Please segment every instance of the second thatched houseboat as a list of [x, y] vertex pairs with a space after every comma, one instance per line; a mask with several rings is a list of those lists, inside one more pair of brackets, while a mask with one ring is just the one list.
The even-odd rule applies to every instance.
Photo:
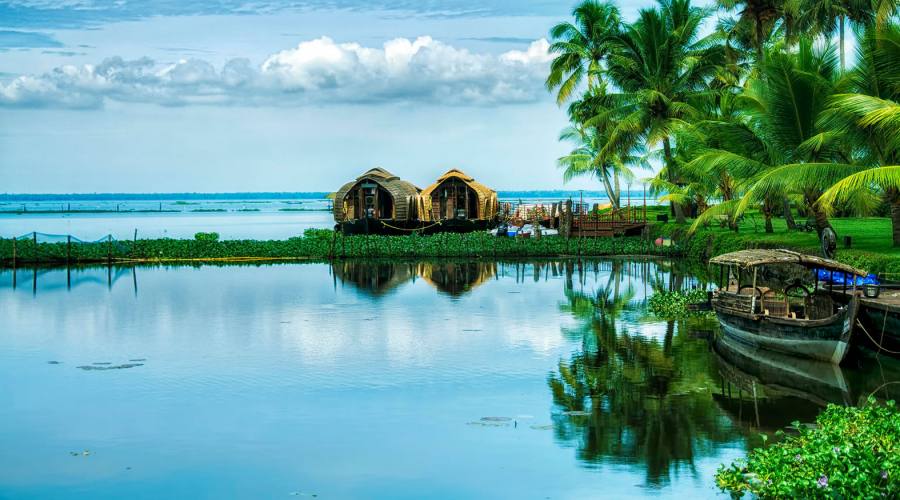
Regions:
[[438, 178], [436, 182], [421, 192], [422, 212], [422, 219], [432, 225], [440, 226], [440, 231], [463, 232], [487, 229], [497, 225], [499, 205], [496, 192], [484, 185], [475, 181], [472, 177], [457, 169], [451, 169]]
[[411, 183], [401, 179], [382, 168], [373, 168], [340, 188], [334, 195], [333, 210], [336, 227], [345, 234], [404, 234], [420, 225], [418, 209], [420, 204], [419, 194], [421, 190]]

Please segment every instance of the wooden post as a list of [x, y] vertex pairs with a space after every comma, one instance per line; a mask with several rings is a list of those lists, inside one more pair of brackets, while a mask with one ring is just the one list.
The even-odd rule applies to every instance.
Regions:
[[[12, 263], [14, 270], [16, 266], [17, 250], [17, 239], [14, 235], [12, 244], [13, 244]], [[14, 274], [14, 279], [15, 277], [15, 272]]]
[[111, 235], [112, 234], [108, 235], [107, 250], [108, 250], [107, 263], [111, 265]]
[[34, 254], [35, 263], [39, 262], [39, 256], [37, 242], [36, 232], [33, 232], [33, 236]]
[[752, 286], [751, 293], [751, 303], [750, 314], [755, 314], [756, 297], [756, 293], [757, 275], [758, 267], [754, 267], [753, 270]]
[[71, 235], [67, 235], [67, 239], [66, 258], [66, 265], [68, 266], [70, 262], [71, 252]]

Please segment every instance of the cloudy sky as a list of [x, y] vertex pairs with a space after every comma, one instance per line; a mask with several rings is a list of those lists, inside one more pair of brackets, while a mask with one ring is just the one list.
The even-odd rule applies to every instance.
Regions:
[[[458, 167], [501, 189], [600, 188], [594, 180], [580, 180], [564, 185], [554, 162], [568, 147], [556, 140], [566, 116], [543, 87], [548, 63], [546, 30], [569, 13], [574, 2], [541, 0], [259, 0], [10, 0], [0, 1], [0, 192], [40, 192], [291, 191], [330, 190], [369, 167], [382, 166], [423, 186], [449, 167]], [[619, 4], [627, 18], [651, 0], [628, 0]]]

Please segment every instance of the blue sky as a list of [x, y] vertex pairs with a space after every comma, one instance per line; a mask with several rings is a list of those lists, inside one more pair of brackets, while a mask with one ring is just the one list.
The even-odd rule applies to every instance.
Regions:
[[[296, 191], [332, 189], [371, 166], [382, 166], [422, 186], [450, 167], [460, 167], [486, 183], [503, 189], [598, 188], [596, 181], [586, 179], [564, 184], [554, 162], [568, 147], [556, 140], [566, 116], [542, 86], [548, 63], [546, 32], [572, 9], [571, 2], [495, 0], [251, 1], [11, 0], [0, 5], [0, 192]], [[650, 0], [631, 0], [619, 4], [627, 18]]]

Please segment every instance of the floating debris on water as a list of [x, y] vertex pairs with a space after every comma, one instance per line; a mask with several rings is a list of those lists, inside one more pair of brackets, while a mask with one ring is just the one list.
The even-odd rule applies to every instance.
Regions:
[[483, 330], [481, 329], [464, 329], [461, 331], [466, 332], [479, 332]]
[[564, 415], [571, 416], [590, 416], [591, 414], [590, 412], [584, 411], [579, 411], [575, 410], [577, 411], [567, 411], [563, 412]]
[[90, 456], [91, 453], [90, 450], [84, 450], [80, 452], [76, 451], [70, 451], [69, 454], [74, 457], [82, 456], [87, 457], [85, 456]]
[[93, 362], [92, 365], [112, 365], [112, 363], [110, 362]]
[[550, 430], [554, 429], [552, 424], [547, 424], [545, 425], [531, 425], [530, 428], [534, 430]]
[[50, 360], [52, 361], [47, 361], [47, 364], [54, 365], [58, 365], [62, 363], [58, 361]]
[[134, 367], [143, 366], [143, 363], [124, 363], [126, 364], [103, 366], [88, 365], [80, 366], [76, 367], [86, 371], [103, 370], [112, 370], [132, 368]]
[[474, 426], [493, 427], [508, 427], [511, 425], [507, 422], [485, 421], [473, 421], [471, 422], [467, 422], [466, 425]]
[[142, 362], [146, 361], [146, 358], [137, 358], [133, 359], [129, 359], [130, 362]]
[[512, 420], [512, 418], [508, 417], [503, 417], [489, 416], [487, 417], [483, 417], [482, 416], [481, 421], [493, 422], [507, 422]]

